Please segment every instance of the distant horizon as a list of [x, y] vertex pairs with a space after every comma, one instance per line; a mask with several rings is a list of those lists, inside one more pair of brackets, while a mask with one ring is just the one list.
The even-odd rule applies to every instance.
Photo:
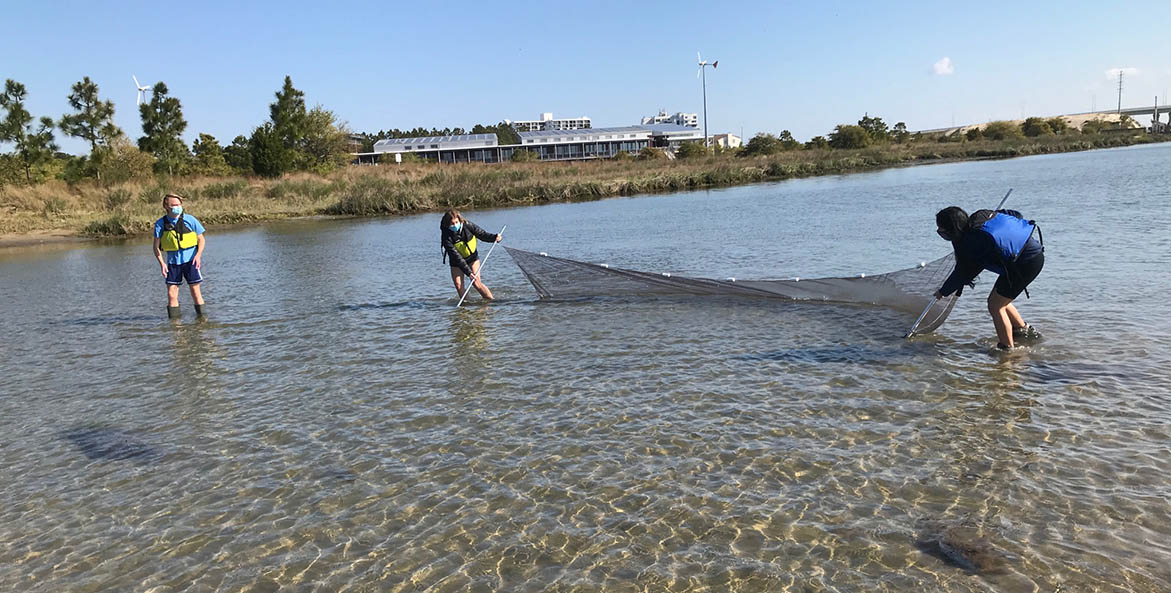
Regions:
[[[1171, 81], [1171, 42], [1157, 19], [1131, 18], [1154, 8], [1145, 3], [1124, 3], [1105, 11], [1088, 2], [1064, 3], [1058, 9], [1001, 2], [974, 7], [918, 5], [889, 8], [849, 2], [787, 7], [759, 1], [716, 9], [698, 2], [639, 5], [599, 2], [570, 7], [520, 2], [501, 7], [462, 2], [438, 16], [421, 7], [360, 5], [323, 19], [320, 6], [301, 1], [254, 5], [211, 2], [193, 8], [138, 2], [123, 3], [118, 11], [93, 11], [86, 5], [25, 4], [10, 7], [6, 16], [15, 26], [0, 41], [3, 54], [16, 57], [0, 74], [26, 84], [30, 114], [58, 119], [71, 111], [66, 101], [70, 86], [87, 75], [100, 86], [102, 99], [115, 102], [115, 122], [133, 142], [141, 133], [133, 75], [146, 87], [162, 80], [182, 103], [188, 147], [201, 132], [211, 134], [224, 146], [267, 120], [269, 104], [287, 74], [309, 104], [329, 109], [356, 134], [394, 129], [470, 127], [537, 118], [548, 111], [559, 117], [589, 116], [596, 127], [632, 126], [660, 110], [703, 114], [696, 51], [720, 66], [707, 72], [708, 135], [730, 133], [745, 138], [788, 130], [802, 142], [869, 115], [918, 131], [1006, 120], [1109, 111], [1117, 105], [1117, 72], [1123, 72], [1123, 108], [1165, 104]], [[86, 154], [89, 144], [55, 132], [63, 153]], [[696, 21], [708, 34], [696, 38]]]

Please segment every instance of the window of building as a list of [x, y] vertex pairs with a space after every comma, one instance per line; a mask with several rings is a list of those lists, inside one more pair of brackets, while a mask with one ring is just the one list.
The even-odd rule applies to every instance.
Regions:
[[435, 149], [439, 148], [439, 145], [437, 144], [433, 144], [432, 143], [431, 148]]

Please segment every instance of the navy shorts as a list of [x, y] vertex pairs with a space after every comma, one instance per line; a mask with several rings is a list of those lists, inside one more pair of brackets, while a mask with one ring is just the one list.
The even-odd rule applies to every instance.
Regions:
[[184, 279], [190, 285], [199, 284], [202, 280], [199, 269], [195, 267], [193, 260], [183, 264], [167, 264], [167, 271], [166, 284], [171, 285], [181, 285]]
[[1044, 255], [1042, 251], [1029, 259], [1015, 262], [1007, 268], [1005, 274], [1000, 275], [994, 286], [995, 292], [1005, 298], [1012, 300], [1016, 299], [1039, 274], [1044, 266]]

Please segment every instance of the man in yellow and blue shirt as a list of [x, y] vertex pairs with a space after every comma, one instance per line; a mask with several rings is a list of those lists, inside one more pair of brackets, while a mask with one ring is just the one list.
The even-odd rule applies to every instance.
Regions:
[[181, 317], [179, 305], [179, 287], [185, 279], [189, 287], [198, 317], [204, 317], [204, 301], [200, 291], [201, 275], [201, 257], [205, 246], [204, 227], [195, 217], [183, 212], [182, 197], [175, 194], [169, 194], [162, 200], [166, 214], [155, 223], [153, 249], [167, 285], [168, 303], [167, 311], [169, 319], [177, 319]]

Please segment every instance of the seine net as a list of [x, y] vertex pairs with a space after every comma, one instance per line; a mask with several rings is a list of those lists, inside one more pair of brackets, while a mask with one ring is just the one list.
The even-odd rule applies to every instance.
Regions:
[[921, 312], [924, 317], [911, 329], [914, 334], [929, 333], [942, 325], [955, 303], [956, 295], [935, 301], [933, 295], [954, 267], [953, 254], [914, 267], [883, 274], [833, 278], [772, 280], [704, 279], [623, 269], [555, 257], [508, 247], [504, 247], [543, 299], [569, 299], [603, 296], [686, 295], [740, 296], [793, 300], [878, 305], [908, 313], [908, 328]]

